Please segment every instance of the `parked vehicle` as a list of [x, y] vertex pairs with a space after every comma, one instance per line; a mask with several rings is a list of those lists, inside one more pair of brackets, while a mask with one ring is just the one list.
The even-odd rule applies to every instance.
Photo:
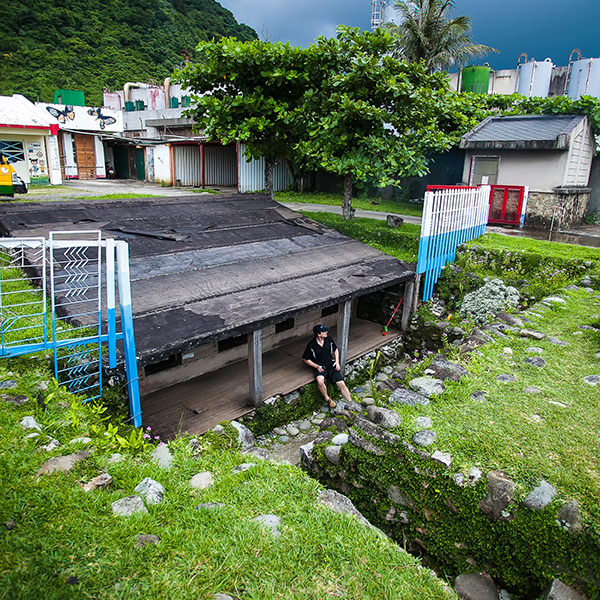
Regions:
[[9, 162], [7, 158], [0, 152], [0, 196], [7, 196], [13, 198], [15, 193], [24, 194], [28, 192], [27, 184], [18, 176], [13, 166]]

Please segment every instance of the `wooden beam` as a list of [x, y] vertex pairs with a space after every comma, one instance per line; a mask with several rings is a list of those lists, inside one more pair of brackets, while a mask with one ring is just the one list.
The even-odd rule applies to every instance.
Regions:
[[344, 372], [347, 356], [349, 333], [352, 301], [348, 300], [340, 305], [340, 310], [338, 312], [337, 322], [338, 344], [340, 359], [340, 364], [342, 375]]
[[262, 329], [253, 331], [249, 334], [248, 347], [249, 386], [250, 398], [251, 402], [254, 407], [262, 406], [263, 402], [263, 381], [262, 358]]
[[402, 315], [401, 324], [401, 332], [406, 334], [408, 327], [408, 323], [412, 313], [412, 305], [414, 293], [414, 289], [415, 285], [413, 279], [405, 284], [404, 298]]

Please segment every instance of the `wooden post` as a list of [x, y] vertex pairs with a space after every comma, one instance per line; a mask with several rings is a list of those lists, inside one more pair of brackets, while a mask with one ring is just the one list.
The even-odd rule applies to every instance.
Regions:
[[250, 333], [249, 337], [248, 346], [249, 387], [250, 397], [253, 406], [257, 407], [262, 406], [263, 402], [262, 359], [262, 330], [260, 329]]
[[351, 309], [351, 299], [342, 304], [338, 313], [337, 324], [337, 334], [338, 340], [337, 340], [340, 358], [340, 365], [342, 376], [345, 369], [347, 355], [349, 332]]
[[411, 306], [411, 316], [416, 314], [419, 303], [420, 286], [422, 274], [418, 273], [415, 278], [414, 285], [413, 296]]
[[413, 280], [406, 282], [404, 294], [404, 300], [401, 323], [401, 331], [403, 334], [407, 332], [408, 327], [408, 323], [411, 316], [414, 291], [415, 284]]

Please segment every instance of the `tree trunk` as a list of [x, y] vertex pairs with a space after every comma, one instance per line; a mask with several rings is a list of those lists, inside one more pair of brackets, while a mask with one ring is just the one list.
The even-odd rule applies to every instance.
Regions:
[[344, 175], [344, 192], [342, 208], [342, 215], [344, 220], [348, 220], [352, 218], [354, 213], [354, 209], [352, 207], [352, 192], [353, 182], [351, 173]]
[[273, 177], [273, 170], [276, 163], [276, 159], [272, 158], [266, 158], [265, 161], [265, 169], [264, 173], [265, 183], [265, 191], [267, 196], [272, 200], [274, 200]]

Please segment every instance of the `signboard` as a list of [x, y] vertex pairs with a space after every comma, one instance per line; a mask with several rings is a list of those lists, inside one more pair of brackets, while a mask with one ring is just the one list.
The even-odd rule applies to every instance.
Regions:
[[122, 111], [107, 107], [94, 107], [39, 103], [38, 106], [47, 112], [50, 122], [57, 122], [60, 128], [78, 131], [117, 132], [123, 132], [123, 118]]

